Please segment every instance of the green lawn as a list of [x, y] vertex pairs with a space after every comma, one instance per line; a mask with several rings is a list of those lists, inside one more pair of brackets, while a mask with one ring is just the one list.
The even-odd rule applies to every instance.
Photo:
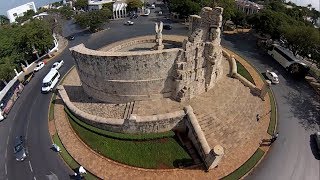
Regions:
[[56, 94], [54, 93], [53, 92], [50, 104], [49, 113], [49, 121], [53, 120], [54, 118], [54, 102], [56, 98]]
[[87, 124], [80, 120], [75, 117], [68, 109], [69, 108], [65, 108], [65, 112], [67, 113], [70, 118], [78, 124], [87, 129], [97, 134], [111, 138], [115, 139], [124, 140], [149, 140], [156, 139], [169, 138], [174, 136], [176, 134], [172, 131], [171, 131], [160, 133], [155, 133], [135, 134], [129, 134], [117, 133], [101, 129], [97, 128]]
[[241, 178], [242, 177], [252, 169], [259, 161], [263, 156], [265, 152], [259, 148], [258, 148], [254, 154], [241, 166], [236, 170], [230, 174], [223, 178], [221, 179], [224, 180], [236, 180]]
[[271, 110], [271, 114], [268, 130], [267, 129], [268, 134], [273, 135], [274, 133], [277, 121], [276, 119], [277, 119], [276, 109], [276, 105], [274, 97], [270, 89], [268, 93], [270, 100]]
[[237, 70], [238, 74], [239, 74], [252, 83], [255, 84], [253, 79], [249, 72], [248, 72], [242, 64], [237, 61], [236, 62], [237, 66]]
[[[61, 155], [64, 160], [72, 170], [73, 169], [80, 167], [80, 166], [66, 150], [62, 144], [60, 140], [58, 135], [56, 133], [53, 137], [53, 142], [58, 145], [61, 149], [60, 155]], [[87, 170], [87, 174], [84, 175], [85, 179], [90, 180], [94, 180], [98, 179], [98, 178], [89, 172]]]
[[178, 142], [174, 136], [159, 139], [147, 140], [126, 140], [113, 138], [99, 133], [99, 134], [87, 128], [90, 125], [86, 125], [86, 127], [82, 126], [76, 118], [69, 116], [70, 122], [73, 128], [81, 139], [89, 145], [92, 149], [109, 158], [121, 163], [137, 167], [148, 168], [173, 168], [177, 167], [177, 164], [183, 162], [186, 164], [190, 164], [192, 160], [188, 153], [184, 149]]

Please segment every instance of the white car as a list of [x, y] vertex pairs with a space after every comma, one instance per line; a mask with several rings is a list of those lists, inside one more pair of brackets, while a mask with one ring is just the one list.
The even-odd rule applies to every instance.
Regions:
[[57, 62], [56, 62], [53, 64], [51, 69], [56, 69], [57, 70], [61, 68], [61, 67], [64, 63], [64, 61], [62, 60]]
[[268, 70], [266, 72], [266, 77], [270, 80], [271, 80], [272, 83], [277, 84], [279, 83], [279, 80], [277, 75], [275, 75], [277, 74]]
[[39, 62], [38, 63], [34, 69], [35, 72], [39, 71], [41, 69], [45, 66], [44, 62], [41, 61]]
[[131, 21], [128, 21], [123, 24], [128, 25], [133, 25], [135, 23]]

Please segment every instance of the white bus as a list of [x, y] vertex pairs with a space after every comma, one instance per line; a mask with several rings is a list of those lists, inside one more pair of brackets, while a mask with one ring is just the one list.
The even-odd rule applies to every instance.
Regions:
[[60, 76], [59, 72], [55, 69], [51, 69], [49, 73], [45, 76], [42, 82], [42, 85], [41, 92], [45, 93], [48, 92], [52, 91], [52, 90], [58, 82], [60, 77]]
[[278, 62], [288, 71], [292, 74], [297, 75], [301, 75], [305, 76], [309, 70], [309, 68], [306, 64], [302, 62], [294, 56], [292, 52], [284, 48], [277, 44], [273, 44], [268, 50], [268, 54], [270, 55]]

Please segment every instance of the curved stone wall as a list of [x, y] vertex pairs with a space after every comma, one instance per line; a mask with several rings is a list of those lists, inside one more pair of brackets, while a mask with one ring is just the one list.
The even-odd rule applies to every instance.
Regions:
[[75, 59], [78, 72], [85, 92], [93, 98], [107, 102], [116, 103], [121, 103], [139, 100], [144, 100], [152, 98], [169, 97], [171, 96], [171, 87], [172, 87], [174, 63], [178, 56], [181, 49], [177, 48], [167, 49], [160, 51], [148, 51], [126, 52], [105, 52], [88, 49], [82, 44], [81, 44], [70, 49]]

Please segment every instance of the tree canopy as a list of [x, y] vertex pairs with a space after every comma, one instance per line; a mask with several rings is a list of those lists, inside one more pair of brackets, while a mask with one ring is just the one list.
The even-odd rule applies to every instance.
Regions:
[[[267, 7], [260, 12], [252, 15], [247, 18], [248, 22], [260, 33], [270, 35], [272, 39], [276, 40], [281, 39], [285, 42], [285, 46], [292, 51], [295, 55], [299, 55], [305, 57], [313, 59], [318, 65], [320, 68], [320, 30], [313, 27], [313, 23], [320, 17], [320, 13], [310, 6], [306, 7], [296, 6], [295, 4], [291, 3], [292, 8], [286, 8], [283, 2], [279, 0], [272, 0], [264, 7]], [[309, 16], [312, 19], [308, 19]]]
[[13, 69], [19, 67], [21, 62], [28, 61], [34, 61], [34, 54], [33, 56], [34, 49], [38, 51], [39, 54], [43, 54], [47, 52], [49, 48], [52, 48], [53, 44], [53, 39], [49, 23], [45, 21], [34, 19], [22, 26], [19, 25], [5, 26], [0, 27], [0, 80], [10, 80], [14, 74]]
[[77, 0], [74, 5], [75, 8], [77, 9], [81, 9], [86, 10], [88, 6], [88, 0]]
[[80, 25], [83, 28], [89, 28], [90, 31], [94, 32], [98, 30], [105, 22], [109, 21], [110, 17], [112, 16], [112, 12], [107, 8], [102, 8], [104, 9], [94, 11], [86, 12], [76, 15], [75, 18], [76, 23]]
[[142, 7], [143, 6], [143, 2], [140, 0], [128, 0], [127, 3], [129, 12], [130, 11], [137, 11], [137, 9]]

